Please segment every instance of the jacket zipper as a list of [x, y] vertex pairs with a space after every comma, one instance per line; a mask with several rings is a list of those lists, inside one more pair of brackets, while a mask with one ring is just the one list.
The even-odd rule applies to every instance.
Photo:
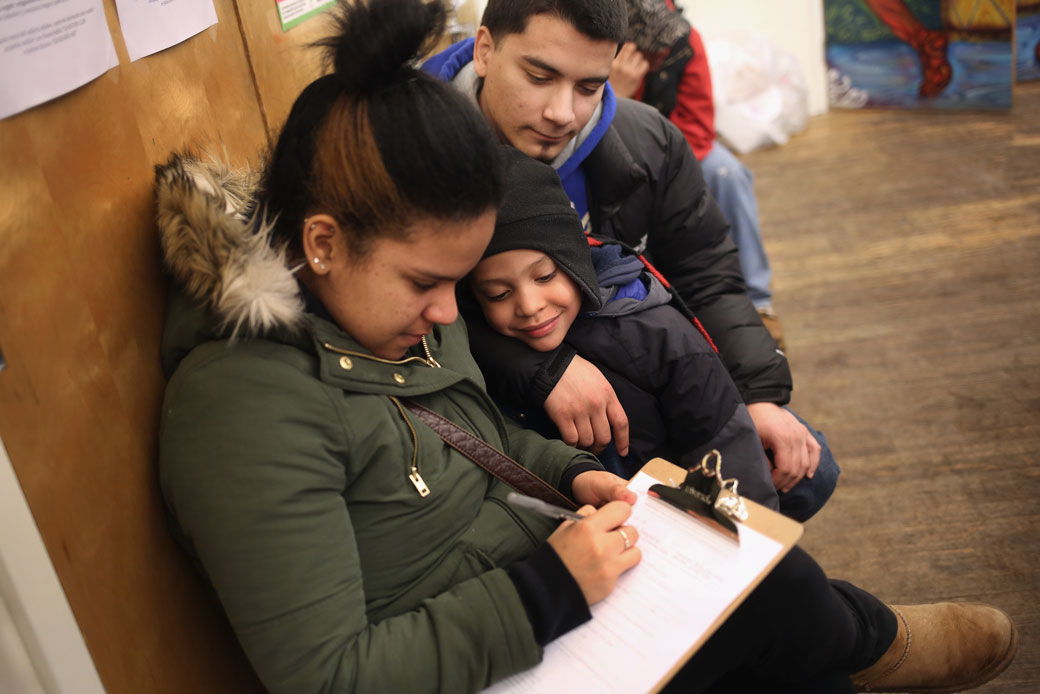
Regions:
[[427, 357], [410, 356], [400, 360], [390, 360], [381, 358], [368, 354], [358, 352], [337, 347], [327, 342], [323, 342], [323, 347], [328, 350], [338, 354], [366, 359], [372, 361], [389, 365], [403, 365], [417, 362], [433, 368], [442, 368], [440, 364], [434, 359], [426, 341], [426, 337], [423, 335], [421, 340], [426, 356]]
[[[418, 436], [401, 403], [396, 397], [387, 395], [397, 408], [400, 415], [409, 429], [413, 443], [413, 452], [410, 468], [407, 476], [421, 497], [425, 498], [432, 492], [418, 470]], [[422, 363], [432, 368], [442, 368], [433, 356], [424, 334], [421, 338], [421, 342], [426, 358], [412, 356], [402, 360], [389, 360], [336, 347], [327, 342], [323, 343], [324, 348], [342, 355], [363, 358], [390, 365], [401, 365], [416, 362]]]
[[432, 492], [419, 473], [418, 464], [418, 439], [416, 431], [408, 418], [402, 405], [396, 397], [392, 396], [388, 396], [398, 409], [400, 415], [406, 424], [411, 434], [413, 443], [413, 453], [408, 478], [415, 488], [421, 497], [426, 497]]
[[424, 351], [426, 355], [426, 358], [428, 365], [434, 368], [442, 368], [441, 366], [432, 355], [432, 353], [428, 345], [425, 334], [421, 338], [421, 343]]

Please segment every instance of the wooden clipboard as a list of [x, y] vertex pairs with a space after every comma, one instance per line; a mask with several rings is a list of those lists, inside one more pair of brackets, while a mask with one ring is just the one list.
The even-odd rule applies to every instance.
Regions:
[[[588, 689], [619, 694], [660, 691], [796, 543], [802, 533], [802, 525], [744, 498], [748, 518], [739, 524], [740, 542], [734, 542], [731, 536], [660, 498], [650, 498], [647, 487], [656, 481], [673, 487], [686, 480], [687, 471], [660, 458], [649, 461], [629, 485], [642, 495], [633, 510], [634, 526], [648, 531], [638, 540], [644, 559], [631, 573], [623, 574], [618, 583], [628, 581], [626, 589], [616, 588], [609, 597], [592, 606], [593, 619], [546, 646], [540, 666], [510, 676], [489, 688], [495, 694], [539, 694], [546, 691], [577, 691]], [[693, 585], [699, 578], [686, 572], [690, 564], [683, 553], [691, 550], [728, 558], [748, 552], [744, 566], [723, 564], [716, 576], [704, 580], [731, 588], [699, 602]], [[662, 620], [677, 628], [667, 633], [654, 630]], [[744, 533], [741, 526], [751, 527], [757, 533]], [[689, 528], [689, 542], [680, 541]], [[701, 563], [703, 569], [710, 572], [710, 564]], [[635, 633], [642, 626], [647, 628], [644, 633]], [[666, 541], [655, 530], [669, 536]], [[667, 573], [651, 573], [656, 569]]]
[[[742, 523], [781, 544], [783, 549], [728, 606], [702, 635], [661, 679], [651, 691], [655, 693], [660, 691], [760, 583], [776, 565], [794, 546], [803, 534], [803, 525], [759, 504], [744, 498], [744, 502], [748, 512], [748, 519]], [[640, 471], [665, 484], [674, 485], [686, 476], [686, 470], [670, 462], [660, 458], [655, 458], [646, 463]], [[691, 518], [691, 522], [698, 522]]]

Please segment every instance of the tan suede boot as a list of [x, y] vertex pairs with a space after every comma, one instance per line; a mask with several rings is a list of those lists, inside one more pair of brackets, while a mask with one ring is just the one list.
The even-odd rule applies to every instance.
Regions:
[[977, 603], [939, 603], [913, 606], [890, 606], [897, 617], [898, 629], [894, 642], [874, 665], [850, 676], [860, 692], [895, 692], [906, 693], [929, 692], [959, 692], [977, 687], [995, 677], [1008, 667], [1017, 652], [1017, 631], [1009, 616], [997, 608]]

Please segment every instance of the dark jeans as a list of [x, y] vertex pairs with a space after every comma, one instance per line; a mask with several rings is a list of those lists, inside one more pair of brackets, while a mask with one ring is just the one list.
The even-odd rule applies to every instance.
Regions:
[[847, 675], [863, 669], [877, 661], [894, 640], [897, 627], [895, 615], [875, 597], [846, 582], [827, 579], [822, 570], [806, 552], [796, 546], [747, 598], [663, 690], [667, 694], [689, 694], [701, 692], [787, 692], [803, 694], [841, 694], [855, 691]]

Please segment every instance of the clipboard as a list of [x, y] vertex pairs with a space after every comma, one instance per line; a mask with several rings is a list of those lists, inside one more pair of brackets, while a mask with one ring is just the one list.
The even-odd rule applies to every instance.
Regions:
[[[739, 594], [666, 674], [651, 691], [656, 694], [666, 685], [760, 583], [765, 577], [793, 547], [802, 536], [804, 529], [802, 524], [748, 499], [742, 498], [744, 505], [747, 510], [747, 519], [739, 523], [751, 528], [781, 544], [782, 550]], [[661, 458], [654, 458], [644, 465], [641, 471], [661, 483], [670, 485], [685, 478], [687, 470]]]
[[688, 469], [682, 481], [677, 485], [660, 482], [652, 485], [647, 492], [649, 496], [660, 499], [685, 512], [739, 544], [739, 534], [737, 524], [748, 520], [748, 513], [744, 499], [737, 494], [738, 482], [737, 478], [725, 479], [722, 470], [722, 454], [713, 449], [703, 457], [699, 464]]
[[658, 457], [648, 462], [628, 485], [640, 495], [629, 522], [640, 530], [641, 563], [619, 578], [618, 585], [607, 598], [591, 607], [593, 619], [546, 645], [541, 664], [510, 676], [487, 689], [495, 694], [541, 694], [547, 691], [578, 691], [590, 689], [605, 693], [659, 692], [710, 637], [797, 542], [803, 532], [801, 524], [741, 497], [748, 515], [738, 526], [739, 544], [686, 511], [647, 495], [654, 482], [676, 487], [685, 480], [688, 471]]

